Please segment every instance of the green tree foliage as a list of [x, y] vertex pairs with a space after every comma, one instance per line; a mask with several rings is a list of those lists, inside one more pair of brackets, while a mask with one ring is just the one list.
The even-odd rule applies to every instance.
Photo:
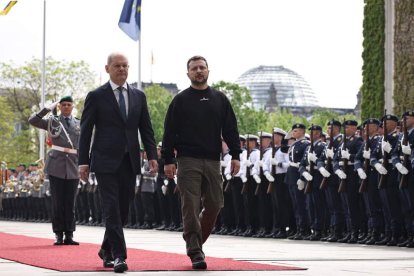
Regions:
[[385, 20], [384, 0], [365, 0], [363, 28], [363, 52], [362, 56], [363, 60], [363, 82], [361, 90], [362, 94], [361, 113], [361, 119], [363, 120], [369, 117], [379, 117], [383, 115], [385, 89], [384, 84], [384, 64]]
[[[21, 66], [12, 63], [0, 62], [0, 87], [5, 93], [4, 98], [13, 115], [13, 120], [7, 121], [14, 127], [15, 125], [19, 127], [19, 131], [14, 134], [12, 141], [8, 147], [9, 157], [18, 162], [30, 163], [37, 159], [39, 148], [39, 138], [38, 131], [28, 124], [28, 118], [34, 112], [40, 110], [41, 100], [41, 72], [42, 64], [41, 60], [35, 58]], [[95, 77], [88, 64], [83, 61], [75, 62], [61, 61], [48, 57], [46, 61], [45, 99], [47, 104], [53, 102], [65, 95], [72, 95], [76, 101], [77, 98], [83, 98], [88, 91], [95, 86]]]
[[152, 85], [145, 88], [145, 93], [147, 98], [147, 102], [152, 124], [156, 141], [161, 141], [163, 136], [164, 126], [164, 122], [167, 110], [170, 103], [173, 97], [167, 90], [163, 88], [158, 85]]
[[401, 115], [405, 110], [414, 110], [414, 42], [413, 44], [414, 36], [414, 1], [410, 0], [401, 0], [395, 2], [395, 12], [396, 18], [395, 22], [394, 55], [394, 70], [395, 68], [394, 77], [394, 113], [397, 115]]

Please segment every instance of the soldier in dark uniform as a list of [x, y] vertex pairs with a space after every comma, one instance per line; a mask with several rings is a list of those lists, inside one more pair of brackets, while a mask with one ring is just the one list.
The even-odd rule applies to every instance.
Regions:
[[326, 170], [321, 170], [325, 166], [325, 162], [329, 158], [333, 160], [334, 156], [338, 150], [343, 138], [340, 132], [341, 128], [341, 123], [336, 120], [332, 120], [328, 122], [328, 131], [330, 135], [330, 139], [326, 150], [318, 161], [317, 165], [319, 170], [324, 177], [328, 177], [327, 181], [328, 181], [327, 187], [325, 189], [325, 195], [330, 216], [330, 226], [331, 230], [330, 235], [322, 238], [321, 241], [335, 242], [342, 238], [343, 238], [343, 232], [345, 224], [344, 210], [342, 203], [341, 198], [338, 192], [339, 184], [339, 180], [338, 176], [332, 172], [330, 167], [327, 175]]
[[[404, 137], [404, 134], [400, 135], [399, 139], [391, 154], [394, 167], [398, 170], [400, 181], [404, 175], [406, 182], [400, 184], [399, 194], [399, 198], [403, 215], [405, 229], [406, 233], [401, 237], [400, 241], [397, 245], [400, 247], [405, 247], [414, 248], [414, 172], [413, 174], [414, 166], [414, 111], [408, 111], [403, 114], [403, 122], [405, 120], [402, 125], [406, 127], [407, 137]], [[406, 157], [406, 163], [401, 161]]]
[[365, 150], [365, 146], [361, 147], [355, 158], [355, 162], [354, 166], [358, 173], [361, 179], [367, 179], [367, 191], [363, 193], [363, 196], [368, 219], [368, 234], [362, 239], [357, 242], [360, 244], [375, 244], [379, 239], [380, 232], [383, 227], [382, 207], [378, 190], [378, 171], [373, 167], [369, 165], [368, 172], [364, 172], [362, 167], [365, 159], [371, 159], [371, 153], [375, 150], [380, 139], [378, 133], [378, 129], [380, 122], [377, 118], [369, 118], [364, 123], [364, 127], [368, 129], [368, 134], [369, 136], [367, 140], [369, 147], [368, 151]]
[[[385, 226], [385, 231], [383, 239], [374, 243], [377, 245], [385, 245], [394, 246], [398, 244], [402, 232], [403, 220], [401, 208], [399, 200], [398, 175], [398, 171], [392, 164], [390, 153], [397, 145], [399, 136], [397, 131], [397, 127], [399, 119], [395, 115], [387, 114], [382, 119], [384, 127], [384, 137], [381, 137], [376, 149], [372, 152], [370, 161], [372, 166], [376, 168], [379, 173], [383, 172], [382, 178], [383, 182], [378, 187], [383, 210]], [[386, 129], [387, 133], [385, 133], [385, 125]], [[388, 160], [384, 160], [386, 157]]]
[[346, 243], [355, 243], [358, 241], [358, 237], [361, 226], [361, 213], [359, 201], [359, 181], [357, 172], [354, 169], [355, 156], [361, 148], [363, 143], [363, 139], [356, 136], [357, 127], [358, 123], [354, 120], [346, 120], [343, 125], [345, 129], [346, 139], [344, 138], [342, 143], [333, 160], [333, 170], [338, 177], [346, 183], [344, 191], [340, 193], [341, 199], [348, 219], [347, 224], [347, 233], [343, 238], [338, 240], [339, 242]]
[[[313, 213], [313, 216], [309, 215], [312, 218], [311, 225], [313, 232], [307, 239], [314, 241], [320, 240], [325, 229], [326, 209], [327, 211], [325, 196], [323, 191], [319, 189], [320, 184], [323, 178], [322, 174], [317, 169], [318, 160], [322, 155], [326, 148], [326, 143], [322, 141], [321, 137], [322, 135], [322, 127], [318, 125], [313, 125], [309, 129], [311, 133], [314, 146], [312, 152], [309, 150], [311, 149], [310, 145], [306, 148], [305, 153], [300, 163], [299, 172], [307, 181], [312, 181], [312, 191], [306, 195], [308, 204], [308, 209], [309, 213]], [[314, 166], [312, 175], [311, 176], [310, 163], [312, 162]], [[308, 203], [312, 201], [312, 205]], [[309, 209], [313, 207], [313, 211]]]
[[[244, 232], [246, 227], [245, 218], [245, 214], [243, 202], [243, 196], [241, 192], [243, 187], [243, 183], [247, 183], [246, 172], [246, 168], [245, 164], [247, 156], [246, 145], [245, 146], [246, 141], [246, 137], [243, 135], [239, 135], [240, 145], [242, 151], [240, 154], [240, 162], [241, 166], [239, 172], [230, 179], [230, 190], [232, 194], [233, 210], [235, 217], [235, 229], [229, 234], [232, 235], [239, 236]], [[231, 171], [228, 167], [227, 172]]]
[[259, 227], [259, 232], [254, 235], [253, 237], [263, 238], [271, 233], [273, 224], [272, 208], [271, 199], [271, 195], [267, 193], [268, 187], [275, 179], [271, 174], [272, 146], [272, 135], [273, 134], [261, 131], [257, 133], [261, 142], [260, 144], [260, 148], [262, 159], [258, 162], [259, 168], [258, 168], [261, 181], [256, 188], [258, 201], [258, 207]]
[[[78, 163], [78, 142], [80, 134], [80, 129], [79, 120], [72, 115], [73, 105], [73, 100], [71, 96], [67, 96], [60, 99], [60, 101], [55, 103], [49, 108], [44, 108], [39, 112], [32, 115], [29, 119], [29, 123], [34, 126], [48, 131], [53, 143], [52, 148], [48, 153], [48, 157], [46, 161], [45, 172], [49, 177], [52, 200], [53, 212], [52, 227], [56, 237], [55, 245], [78, 245], [79, 243], [73, 240], [73, 233], [75, 230], [75, 222], [74, 209], [76, 189], [79, 182]], [[61, 112], [60, 116], [51, 117], [48, 119], [43, 119], [49, 112], [57, 106], [59, 104]]]
[[302, 240], [307, 237], [310, 233], [308, 211], [307, 213], [305, 194], [304, 195], [305, 182], [301, 178], [299, 171], [300, 160], [301, 161], [310, 142], [305, 137], [305, 132], [306, 128], [305, 125], [299, 123], [292, 126], [291, 136], [297, 140], [290, 146], [289, 153], [289, 157], [290, 165], [287, 171], [286, 179], [294, 210], [296, 221], [297, 232], [293, 236], [289, 236], [288, 239], [298, 240]]

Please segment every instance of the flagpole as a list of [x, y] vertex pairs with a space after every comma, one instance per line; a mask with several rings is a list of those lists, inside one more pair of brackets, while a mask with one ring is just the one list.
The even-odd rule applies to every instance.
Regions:
[[[41, 83], [41, 108], [43, 109], [45, 106], [45, 56], [46, 24], [46, 0], [44, 0], [43, 21], [43, 36], [42, 57], [42, 62]], [[45, 131], [42, 129], [40, 129], [39, 136], [39, 159], [40, 159], [44, 160], [45, 150]]]
[[137, 88], [140, 90], [142, 90], [141, 79], [141, 33], [139, 33], [138, 44], [138, 73]]

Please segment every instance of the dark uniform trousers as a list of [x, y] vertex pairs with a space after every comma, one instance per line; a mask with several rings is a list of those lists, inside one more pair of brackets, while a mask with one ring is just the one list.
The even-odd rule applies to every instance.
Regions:
[[339, 186], [339, 179], [335, 174], [331, 173], [331, 175], [328, 180], [328, 185], [325, 190], [325, 194], [327, 202], [330, 215], [330, 226], [334, 228], [337, 233], [341, 232], [343, 229], [345, 224], [344, 211], [342, 203], [341, 198], [338, 192]]
[[370, 166], [368, 176], [367, 191], [363, 194], [366, 207], [367, 214], [368, 220], [368, 228], [377, 232], [382, 231], [384, 223], [383, 220], [383, 216], [381, 202], [378, 189], [378, 185], [379, 177], [377, 171]]
[[407, 186], [402, 189], [399, 190], [399, 195], [401, 207], [403, 215], [404, 222], [405, 228], [408, 234], [414, 235], [414, 174], [412, 169], [410, 168], [406, 168], [410, 171], [409, 172], [407, 176]]
[[319, 189], [320, 184], [323, 178], [319, 171], [315, 169], [314, 171], [312, 188], [312, 192], [308, 194], [307, 199], [313, 204], [308, 204], [308, 208], [310, 211], [310, 206], [313, 206], [313, 215], [311, 224], [313, 231], [322, 231], [326, 230], [326, 226], [327, 222], [326, 219], [328, 214], [326, 204], [325, 195], [323, 191]]
[[252, 176], [249, 176], [247, 186], [245, 192], [243, 196], [244, 207], [245, 213], [245, 217], [246, 227], [251, 229], [255, 233], [258, 229], [259, 221], [257, 215], [258, 206], [258, 202], [257, 198], [254, 194], [255, 192], [255, 188], [257, 184]]
[[290, 230], [296, 229], [296, 224], [293, 211], [292, 203], [287, 184], [285, 182], [286, 173], [280, 173], [275, 175], [275, 180], [273, 184], [271, 195], [273, 208], [273, 229], [279, 229], [285, 231], [288, 226]]
[[346, 179], [347, 183], [345, 192], [341, 193], [341, 199], [345, 208], [345, 212], [347, 213], [346, 217], [348, 218], [347, 225], [347, 232], [359, 232], [361, 229], [361, 223], [362, 219], [360, 205], [359, 200], [359, 178], [355, 170], [353, 165], [348, 165], [346, 171], [347, 178]]
[[[243, 201], [243, 196], [241, 193], [243, 185], [243, 183], [240, 177], [235, 177], [230, 180], [230, 188], [232, 195], [233, 208], [235, 216], [235, 223], [236, 229], [244, 230], [246, 226], [245, 221], [245, 215]], [[225, 203], [226, 205], [226, 200]]]
[[75, 231], [75, 209], [74, 202], [76, 194], [79, 179], [64, 179], [56, 177], [49, 175], [51, 197], [52, 201], [52, 226], [53, 232], [57, 233], [64, 232], [71, 232]]
[[290, 166], [287, 171], [286, 180], [288, 184], [289, 193], [292, 200], [296, 222], [297, 230], [302, 231], [306, 230], [309, 226], [309, 218], [308, 213], [306, 207], [306, 198], [303, 190], [299, 190], [297, 186], [297, 181], [300, 177], [298, 170], [298, 168]]
[[258, 190], [258, 205], [259, 227], [266, 230], [266, 232], [272, 231], [273, 221], [271, 198], [271, 194], [267, 194], [268, 185], [272, 185], [268, 183], [270, 182], [265, 178], [267, 177], [262, 176], [261, 179], [261, 183], [256, 185], [259, 185]]
[[129, 154], [126, 153], [116, 173], [100, 173], [96, 172], [95, 174], [99, 184], [99, 190], [101, 195], [103, 212], [103, 216], [105, 220], [105, 233], [101, 248], [108, 252], [112, 252], [114, 258], [127, 258], [126, 245], [122, 226], [126, 224], [128, 217], [130, 201], [133, 200], [135, 194], [134, 191], [136, 180], [136, 176], [133, 171], [131, 165]]

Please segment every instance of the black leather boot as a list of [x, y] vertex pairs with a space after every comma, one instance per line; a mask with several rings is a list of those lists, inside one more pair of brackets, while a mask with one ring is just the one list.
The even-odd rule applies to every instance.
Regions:
[[63, 232], [56, 232], [55, 235], [55, 240], [54, 245], [63, 245]]
[[73, 238], [73, 232], [65, 232], [65, 238], [63, 242], [66, 245], [79, 245], [79, 242], [74, 241]]

